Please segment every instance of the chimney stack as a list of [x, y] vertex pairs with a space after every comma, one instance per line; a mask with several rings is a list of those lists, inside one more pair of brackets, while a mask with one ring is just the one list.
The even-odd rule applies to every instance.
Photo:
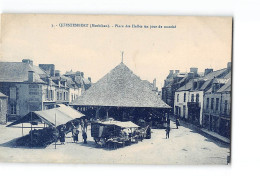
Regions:
[[204, 76], [214, 71], [212, 70], [214, 69], [208, 68], [207, 68], [206, 70], [205, 68]]
[[156, 77], [153, 81], [153, 88], [156, 88]]
[[198, 68], [192, 67], [190, 68], [190, 72], [192, 72], [196, 75], [198, 72]]
[[33, 81], [34, 83], [34, 71], [28, 71], [28, 82], [32, 83]]
[[177, 75], [180, 71], [181, 70], [175, 70], [175, 72]]
[[228, 62], [227, 65], [227, 69], [230, 69], [230, 71], [232, 66], [231, 62]]
[[60, 77], [60, 70], [55, 70], [55, 77]]
[[22, 61], [23, 63], [27, 63], [31, 65], [32, 67], [33, 65], [33, 61], [29, 59], [23, 59]]
[[189, 72], [188, 74], [188, 78], [194, 78], [194, 72]]

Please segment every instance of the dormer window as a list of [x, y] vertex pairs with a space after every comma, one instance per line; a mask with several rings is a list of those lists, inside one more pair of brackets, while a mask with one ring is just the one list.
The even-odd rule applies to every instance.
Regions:
[[198, 82], [196, 81], [194, 82], [193, 83], [193, 88], [194, 90], [197, 89], [198, 85]]

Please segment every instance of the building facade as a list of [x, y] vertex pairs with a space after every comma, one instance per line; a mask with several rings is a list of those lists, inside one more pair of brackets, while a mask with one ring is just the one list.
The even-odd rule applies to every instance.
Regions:
[[8, 97], [2, 93], [0, 91], [0, 124], [6, 124], [7, 120], [7, 116], [8, 104]]
[[68, 80], [59, 76], [55, 76], [55, 65], [51, 64], [41, 64], [40, 67], [33, 65], [33, 61], [28, 59], [23, 59], [22, 62], [0, 62], [0, 91], [8, 96], [7, 117], [8, 120], [14, 120], [19, 118], [23, 116], [32, 111], [38, 111], [53, 108], [58, 104], [69, 104], [71, 100], [70, 99], [70, 91], [79, 96], [82, 92], [76, 89], [78, 88], [67, 86], [70, 85], [74, 85], [73, 81], [69, 84], [67, 84]]
[[175, 93], [174, 106], [175, 104], [174, 110], [175, 108], [174, 116], [178, 117], [195, 125], [202, 127], [204, 123], [203, 118], [203, 113], [205, 101], [204, 99], [205, 93], [206, 92], [211, 89], [212, 85], [214, 84], [214, 80], [224, 78], [224, 80], [226, 76], [230, 74], [231, 70], [229, 66], [228, 67], [220, 70], [214, 71], [211, 69], [205, 69], [205, 72], [203, 77], [195, 78], [192, 79], [187, 83], [183, 86], [178, 89]]
[[[174, 113], [176, 109], [174, 104], [177, 102], [175, 98], [175, 93], [178, 89], [186, 84], [189, 80], [194, 78], [199, 77], [198, 72], [197, 73], [198, 69], [196, 68], [190, 68], [190, 72], [188, 73], [180, 73], [180, 71], [178, 70], [170, 70], [170, 72], [164, 82], [164, 87], [162, 87], [162, 100], [170, 106], [173, 107], [172, 112], [173, 113]], [[178, 113], [182, 113], [178, 110], [177, 109]], [[181, 105], [179, 106], [184, 106], [182, 105]], [[182, 96], [181, 94], [180, 96]], [[185, 105], [185, 102], [184, 103]]]
[[205, 93], [204, 99], [203, 114], [203, 128], [205, 128], [209, 130], [217, 133], [225, 137], [230, 138], [231, 116], [231, 78], [226, 78], [226, 80], [215, 80], [213, 85], [211, 89]]

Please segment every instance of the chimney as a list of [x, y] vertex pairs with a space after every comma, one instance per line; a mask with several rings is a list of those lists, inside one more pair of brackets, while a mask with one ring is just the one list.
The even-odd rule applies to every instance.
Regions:
[[77, 71], [76, 74], [76, 76], [81, 76], [81, 72], [79, 71]]
[[173, 74], [173, 70], [170, 70], [170, 73], [168, 74], [172, 75]]
[[188, 78], [194, 78], [194, 72], [189, 72], [188, 74]]
[[23, 59], [22, 61], [23, 63], [27, 63], [31, 65], [32, 67], [33, 65], [33, 61], [29, 59]]
[[88, 79], [91, 83], [91, 77], [88, 77]]
[[153, 81], [153, 88], [156, 88], [156, 77]]
[[227, 69], [230, 69], [230, 71], [232, 66], [231, 62], [228, 62], [227, 65]]
[[175, 72], [177, 75], [180, 71], [181, 70], [175, 70]]
[[84, 72], [81, 72], [81, 76], [84, 77]]
[[211, 69], [207, 68], [206, 70], [205, 68], [204, 76], [214, 71], [212, 70], [214, 69]]
[[55, 70], [55, 77], [60, 77], [60, 70]]
[[190, 72], [193, 72], [196, 76], [198, 72], [198, 68], [192, 67], [190, 68]]
[[33, 81], [34, 83], [34, 71], [28, 71], [28, 82], [32, 83]]

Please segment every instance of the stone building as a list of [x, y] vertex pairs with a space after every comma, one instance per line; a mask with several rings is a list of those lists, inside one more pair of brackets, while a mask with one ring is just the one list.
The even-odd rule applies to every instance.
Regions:
[[42, 110], [43, 108], [43, 104], [45, 100], [46, 89], [49, 89], [49, 84], [45, 82], [42, 78], [44, 78], [45, 74], [46, 73], [39, 68], [33, 65], [33, 60], [25, 59], [21, 62], [0, 62], [0, 91], [4, 93], [4, 94], [8, 96], [8, 120], [16, 119], [26, 114], [31, 111]]
[[170, 72], [164, 82], [164, 86], [162, 88], [162, 100], [173, 108], [172, 111], [173, 114], [175, 110], [174, 108], [175, 98], [174, 94], [175, 95], [176, 90], [183, 86], [184, 85], [191, 79], [198, 77], [199, 77], [198, 70], [197, 68], [190, 68], [190, 72], [188, 73], [185, 72], [181, 74], [179, 70], [170, 70]]
[[8, 108], [7, 110], [8, 102], [8, 97], [2, 93], [0, 91], [0, 124], [6, 124], [7, 120], [7, 112]]
[[203, 128], [205, 128], [209, 130], [217, 133], [225, 137], [230, 138], [230, 132], [231, 106], [231, 72], [222, 79], [214, 79], [212, 86], [207, 92], [206, 91], [204, 97], [203, 116]]
[[[55, 65], [51, 64], [40, 64], [40, 67], [33, 65], [33, 61], [28, 59], [23, 59], [22, 62], [0, 62], [0, 91], [8, 96], [8, 112], [7, 114], [8, 120], [13, 120], [25, 115], [31, 111], [36, 111], [53, 108], [58, 104], [69, 104], [69, 97], [70, 88], [67, 83], [67, 78], [65, 78], [55, 75]], [[74, 83], [70, 83], [71, 86]]]
[[66, 73], [62, 76], [68, 77], [72, 79], [72, 81], [74, 81], [76, 86], [79, 88], [81, 88], [82, 93], [88, 89], [89, 87], [90, 89], [91, 83], [91, 77], [86, 78], [84, 77], [84, 73], [79, 71], [73, 72], [72, 70], [70, 71], [66, 71]]
[[192, 79], [187, 83], [183, 86], [176, 90], [175, 94], [174, 113], [176, 117], [182, 118], [182, 119], [190, 122], [198, 126], [202, 126], [203, 109], [204, 99], [204, 94], [210, 89], [213, 84], [215, 79], [219, 78], [223, 78], [231, 72], [231, 69], [228, 67], [223, 69], [215, 71], [211, 69], [206, 69], [203, 77], [196, 78]]

